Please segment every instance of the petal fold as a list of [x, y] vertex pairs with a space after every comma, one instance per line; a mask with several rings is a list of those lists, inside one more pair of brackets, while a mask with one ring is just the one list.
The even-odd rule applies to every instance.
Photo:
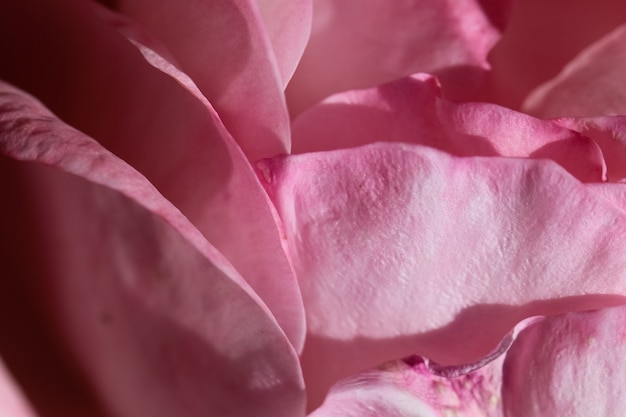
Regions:
[[[355, 3], [338, 0], [317, 0], [314, 5], [311, 38], [287, 91], [290, 113], [296, 115], [320, 100], [334, 93], [354, 89], [370, 87], [418, 72], [429, 72], [437, 74], [442, 80], [446, 94], [455, 97], [463, 97], [477, 88], [484, 71], [489, 67], [486, 61], [487, 54], [499, 37], [499, 32], [476, 0], [449, 1], [425, 0], [408, 0], [389, 2], [366, 0]], [[492, 15], [499, 15], [498, 10], [507, 8], [510, 2], [504, 1], [488, 7]]]
[[0, 98], [0, 150], [5, 157], [23, 162], [12, 166], [11, 176], [27, 181], [32, 216], [15, 220], [37, 226], [41, 252], [24, 254], [22, 259], [44, 265], [35, 285], [39, 286], [49, 316], [104, 403], [113, 415], [126, 416], [148, 415], [159, 416], [186, 415], [297, 416], [304, 412], [303, 384], [296, 352], [264, 304], [229, 263], [178, 210], [165, 200], [145, 178], [91, 139], [59, 121], [36, 100], [3, 83]]
[[256, 0], [259, 9], [272, 44], [281, 75], [283, 87], [287, 85], [292, 76], [303, 53], [310, 35], [312, 21], [313, 7], [312, 0]]
[[[192, 0], [121, 0], [116, 2], [117, 9], [127, 15], [147, 29], [165, 44], [180, 65], [181, 69], [194, 79], [199, 88], [217, 110], [225, 125], [251, 160], [290, 152], [289, 119], [283, 92], [283, 83], [292, 64], [285, 61], [284, 68], [279, 69], [269, 36], [265, 31], [262, 17], [255, 0], [196, 1]], [[295, 59], [306, 32], [306, 9], [304, 14], [298, 4], [292, 4], [293, 12], [288, 14], [301, 19], [305, 27], [289, 30], [289, 34], [296, 35], [298, 39], [286, 39], [279, 45], [276, 40], [275, 45], [282, 59]], [[275, 28], [271, 34], [278, 36]], [[271, 12], [264, 8], [266, 15]]]
[[542, 118], [603, 116], [618, 115], [626, 115], [626, 86], [624, 82], [624, 75], [626, 68], [626, 24], [620, 26], [581, 52], [554, 78], [533, 90], [525, 100], [522, 107], [527, 112]]
[[422, 359], [418, 357], [411, 357], [404, 360], [389, 362], [376, 369], [364, 372], [342, 380], [332, 388], [323, 405], [312, 413], [309, 417], [406, 417], [410, 416], [431, 417], [502, 417], [500, 395], [502, 358], [468, 374], [451, 378], [436, 376], [429, 372]]
[[304, 298], [309, 333], [302, 359], [309, 392], [319, 396], [335, 379], [393, 357], [401, 357], [416, 353], [444, 365], [470, 362], [490, 352], [515, 323], [525, 317], [623, 304], [626, 287], [626, 219], [623, 210], [580, 183], [554, 162], [492, 157], [457, 158], [424, 146], [396, 143], [380, 143], [347, 150], [304, 154], [265, 161], [259, 168], [282, 219]]
[[494, 102], [515, 109], [519, 109], [524, 100], [533, 89], [556, 76], [578, 53], [624, 22], [626, 18], [626, 3], [620, 0], [554, 0], [550, 1], [536, 0], [516, 1], [509, 22], [501, 39], [491, 52], [489, 58], [492, 70], [488, 74], [487, 81], [478, 97], [480, 101]]
[[[304, 338], [304, 314], [299, 289], [286, 253], [273, 208], [250, 165], [212, 107], [191, 79], [160, 54], [164, 49], [158, 41], [124, 18], [81, 1], [41, 2], [34, 0], [13, 3], [2, 11], [0, 28], [12, 42], [0, 42], [0, 48], [4, 48], [0, 74], [39, 98], [63, 120], [99, 141], [102, 145], [139, 171], [200, 230], [209, 241], [220, 250], [267, 304], [296, 348], [301, 351]], [[30, 67], [46, 68], [46, 76], [23, 70], [26, 54]], [[39, 38], [28, 37], [31, 27], [37, 27]], [[41, 13], [30, 13], [36, 7]]]
[[5, 365], [0, 360], [0, 415], [8, 417], [36, 417], [36, 415], [22, 394], [10, 375]]
[[370, 89], [350, 91], [332, 96], [300, 115], [293, 123], [293, 152], [299, 153], [346, 148], [381, 141], [414, 143], [433, 147], [458, 156], [497, 156], [542, 158], [554, 160], [579, 179], [586, 182], [603, 181], [605, 173], [603, 155], [596, 143], [589, 139], [549, 121], [543, 121], [509, 109], [488, 103], [459, 103], [444, 99], [438, 82], [434, 77], [424, 74], [418, 74]]
[[622, 416], [626, 405], [626, 398], [623, 394], [623, 388], [626, 383], [626, 329], [625, 325], [626, 307], [617, 307], [597, 311], [573, 313], [549, 318], [526, 329], [520, 336], [509, 352], [504, 367], [505, 378], [503, 388], [503, 394], [506, 415], [512, 417], [542, 417], [547, 415], [581, 417], [605, 416], [610, 417]]

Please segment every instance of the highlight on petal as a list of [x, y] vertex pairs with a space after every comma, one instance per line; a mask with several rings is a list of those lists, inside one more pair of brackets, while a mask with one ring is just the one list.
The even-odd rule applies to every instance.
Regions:
[[[313, 25], [310, 39], [301, 61], [287, 90], [289, 108], [292, 115], [296, 115], [320, 100], [334, 93], [354, 89], [370, 87], [418, 72], [429, 72], [437, 74], [442, 81], [446, 94], [455, 97], [463, 97], [477, 88], [484, 72], [489, 67], [486, 61], [486, 55], [499, 37], [499, 31], [475, 0], [411, 0], [387, 2], [368, 0], [349, 2], [338, 0], [316, 0], [313, 12]], [[509, 1], [503, 1], [489, 7], [490, 15], [499, 15], [498, 11], [509, 7]]]
[[584, 135], [589, 137], [595, 141], [601, 149], [606, 163], [608, 180], [617, 182], [626, 180], [626, 116], [608, 116], [604, 117], [578, 118], [561, 118], [553, 121], [560, 125], [579, 132]]
[[263, 19], [264, 25], [270, 39], [280, 71], [283, 87], [287, 85], [293, 74], [305, 48], [310, 34], [312, 19], [313, 4], [312, 0], [255, 0]]
[[485, 103], [457, 103], [443, 98], [439, 84], [432, 75], [418, 74], [370, 89], [351, 91], [334, 95], [308, 110], [293, 121], [293, 152], [299, 153], [346, 148], [381, 141], [416, 143], [436, 148], [458, 156], [495, 156], [544, 158], [554, 160], [583, 182], [602, 181], [604, 177], [604, 162], [601, 151], [593, 141], [554, 123], [537, 119], [496, 105]]
[[624, 82], [624, 73], [626, 73], [626, 23], [613, 31], [581, 52], [554, 78], [538, 87], [529, 94], [522, 106], [524, 111], [542, 118], [626, 115], [626, 86]]
[[554, 162], [505, 158], [456, 158], [430, 148], [402, 143], [380, 143], [346, 150], [298, 155], [264, 161], [260, 168], [269, 193], [281, 215], [303, 295], [307, 317], [308, 333], [302, 360], [310, 402], [315, 403], [336, 379], [392, 358], [418, 354], [445, 365], [470, 362], [490, 352], [517, 321], [525, 317], [624, 304], [626, 287], [626, 217], [624, 211], [576, 180]]
[[13, 380], [6, 367], [0, 359], [0, 414], [9, 417], [36, 417], [36, 415], [26, 400]]
[[500, 393], [503, 356], [479, 369], [461, 376], [447, 378], [431, 374], [420, 357], [411, 357], [404, 360], [389, 362], [374, 370], [367, 371], [345, 379], [336, 384], [331, 390], [323, 405], [312, 413], [309, 417], [403, 417], [408, 416], [431, 417], [472, 417], [476, 416], [493, 417], [501, 416], [501, 397]]
[[548, 318], [522, 332], [508, 354], [504, 366], [503, 398], [506, 417], [542, 417], [547, 415], [581, 417], [603, 416], [610, 417], [622, 416], [626, 407], [626, 398], [623, 391], [626, 380], [626, 355], [625, 330], [626, 308], [622, 306], [595, 311], [574, 313]]
[[[305, 40], [301, 29], [306, 35], [307, 27], [286, 29], [290, 35], [297, 34], [297, 39], [274, 44], [276, 50], [280, 51], [281, 67], [276, 62], [270, 36], [276, 36], [276, 29], [266, 34], [262, 17], [255, 0], [196, 1], [192, 0], [121, 0], [116, 2], [116, 8], [146, 28], [163, 42], [179, 63], [181, 69], [191, 77], [218, 112], [225, 125], [249, 158], [253, 160], [285, 153], [290, 150], [289, 119], [283, 92], [283, 83], [291, 65], [285, 60], [297, 58], [299, 45]], [[306, 14], [299, 16], [301, 9], [297, 8], [291, 15], [306, 21]]]
[[61, 122], [32, 98], [2, 83], [0, 101], [0, 149], [5, 156], [0, 161], [14, 178], [24, 180], [32, 199], [18, 222], [36, 225], [41, 246], [38, 253], [22, 254], [22, 262], [38, 262], [43, 272], [35, 284], [43, 295], [47, 313], [111, 414], [116, 416], [231, 415], [292, 416], [303, 414], [304, 400], [302, 380], [296, 352], [264, 304], [222, 255], [204, 239], [200, 232], [141, 175], [92, 140]]
[[572, 60], [578, 53], [624, 22], [626, 18], [626, 3], [621, 0], [599, 0], [595, 1], [581, 0], [525, 0], [516, 2], [509, 22], [501, 39], [489, 54], [489, 61], [492, 66], [483, 89], [478, 98], [481, 101], [494, 102], [518, 110], [527, 96], [536, 87], [556, 76], [566, 64]]
[[[0, 16], [0, 32], [13, 42], [0, 43], [1, 57], [0, 74], [39, 98], [64, 121], [89, 135], [140, 172], [201, 231], [206, 238], [226, 257], [266, 303], [297, 350], [301, 350], [304, 339], [304, 314], [298, 286], [286, 253], [273, 207], [249, 163], [211, 106], [188, 77], [159, 54], [159, 42], [124, 18], [97, 10], [88, 2], [67, 0], [54, 2], [26, 0], [6, 6]], [[23, 70], [25, 58], [31, 67], [46, 68], [46, 77]], [[31, 27], [37, 27], [38, 38], [28, 36]], [[40, 13], [32, 14], [32, 8], [37, 8]]]

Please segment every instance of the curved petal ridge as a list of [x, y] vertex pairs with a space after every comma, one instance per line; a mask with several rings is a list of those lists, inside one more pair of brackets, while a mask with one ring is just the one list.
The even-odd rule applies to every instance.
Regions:
[[555, 314], [624, 303], [626, 292], [626, 257], [622, 254], [626, 245], [626, 218], [623, 210], [585, 186], [552, 161], [489, 157], [454, 157], [431, 148], [401, 143], [377, 143], [352, 149], [296, 155], [261, 162], [266, 187], [285, 225], [287, 238], [304, 298], [308, 330], [302, 361], [309, 392], [319, 397], [335, 379], [388, 359], [415, 353], [428, 357], [444, 366], [471, 362], [489, 353], [516, 322], [530, 316]]
[[626, 372], [624, 330], [625, 307], [621, 306], [594, 311], [580, 312], [551, 317], [524, 330], [509, 352], [504, 365], [503, 395], [505, 415], [513, 417], [536, 417], [548, 415], [564, 415], [576, 417], [607, 416], [621, 416], [626, 405], [623, 393]]
[[[304, 314], [298, 286], [282, 243], [279, 228], [272, 213], [273, 208], [250, 165], [212, 107], [190, 78], [157, 52], [164, 50], [158, 41], [125, 18], [88, 2], [64, 0], [55, 3], [24, 0], [4, 9], [0, 19], [0, 31], [7, 30], [20, 48], [7, 53], [0, 71], [9, 81], [36, 96], [61, 119], [97, 140], [104, 147], [139, 171], [203, 233], [207, 240], [220, 251], [263, 299], [277, 319], [296, 348], [301, 351], [304, 338]], [[32, 66], [46, 67], [50, 82], [42, 82], [39, 72], [22, 71], [25, 53]], [[39, 38], [28, 37], [28, 27], [38, 27]], [[30, 13], [36, 7], [40, 13]], [[9, 47], [3, 43], [0, 49]]]
[[[367, 0], [354, 3], [337, 0], [317, 0], [314, 5], [311, 37], [298, 67], [286, 91], [290, 113], [294, 116], [324, 98], [338, 92], [370, 87], [418, 72], [431, 72], [441, 77], [447, 95], [456, 98], [466, 96], [480, 84], [484, 72], [489, 66], [486, 59], [487, 54], [499, 37], [499, 30], [495, 28], [479, 4], [474, 0], [451, 1], [415, 0], [388, 2]], [[508, 1], [499, 2], [498, 7], [508, 7]]]
[[5, 416], [10, 417], [36, 417], [37, 415], [22, 394], [10, 375], [4, 363], [0, 359], [0, 413]]
[[626, 115], [626, 88], [623, 81], [623, 75], [626, 70], [626, 51], [624, 47], [626, 40], [626, 23], [612, 31], [581, 52], [569, 62], [557, 76], [536, 88], [527, 96], [522, 105], [522, 109], [530, 114], [545, 118], [566, 117], [578, 117]]
[[583, 182], [603, 181], [605, 177], [605, 163], [599, 147], [594, 141], [556, 123], [535, 118], [500, 106], [487, 103], [458, 103], [443, 98], [438, 80], [427, 73], [415, 75], [373, 88], [342, 93], [330, 97], [297, 117], [293, 123], [293, 152], [299, 153], [346, 148], [381, 141], [414, 143], [433, 147], [458, 156], [495, 156], [543, 158], [554, 160]]
[[119, 416], [154, 415], [238, 415], [293, 416], [303, 412], [304, 402], [302, 379], [296, 352], [265, 305], [222, 255], [206, 241], [197, 229], [138, 173], [90, 139], [62, 123], [33, 99], [3, 83], [0, 99], [0, 148], [7, 157], [26, 162], [16, 174], [23, 175], [30, 181], [34, 207], [39, 209], [39, 216], [30, 220], [38, 223], [45, 252], [36, 255], [47, 265], [47, 275], [39, 282], [48, 301], [49, 310], [72, 351], [111, 411]]
[[289, 119], [283, 92], [281, 76], [269, 36], [265, 31], [260, 12], [254, 0], [229, 0], [202, 2], [187, 0], [163, 0], [158, 2], [142, 0], [125, 0], [118, 2], [118, 9], [145, 27], [165, 44], [180, 64], [183, 71], [191, 76], [204, 94], [215, 107], [227, 128], [251, 160], [272, 156], [288, 152], [290, 148]]

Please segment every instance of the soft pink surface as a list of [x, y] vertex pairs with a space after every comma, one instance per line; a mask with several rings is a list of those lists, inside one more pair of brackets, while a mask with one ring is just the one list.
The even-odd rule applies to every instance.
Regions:
[[537, 86], [556, 76], [566, 64], [576, 56], [579, 52], [599, 39], [626, 20], [626, 3], [622, 0], [523, 0], [515, 2], [511, 19], [501, 40], [489, 54], [489, 61], [492, 65], [492, 70], [488, 77], [488, 81], [480, 95], [480, 100], [491, 101], [518, 109], [527, 95]]
[[626, 86], [624, 74], [626, 73], [626, 24], [619, 27], [583, 51], [577, 56], [553, 79], [535, 89], [526, 99], [523, 104], [524, 111], [545, 118], [571, 116], [573, 117], [622, 115], [626, 114]]
[[[290, 112], [295, 115], [327, 96], [345, 90], [369, 87], [417, 72], [434, 72], [443, 80], [447, 92], [454, 96], [463, 96], [475, 90], [487, 66], [486, 55], [499, 37], [499, 31], [475, 0], [404, 0], [391, 2], [376, 0], [365, 0], [354, 2], [339, 0], [318, 0], [314, 2], [311, 38], [287, 91]], [[509, 5], [508, 0], [495, 3], [490, 1], [488, 9], [491, 15], [499, 16]]]
[[623, 416], [626, 405], [624, 390], [626, 382], [626, 307], [620, 307], [591, 312], [575, 313], [549, 318], [529, 328], [521, 334], [507, 356], [504, 368], [503, 398], [507, 417], [530, 417], [561, 416], [584, 417], [599, 416], [614, 417]]
[[0, 98], [0, 149], [5, 156], [31, 164], [13, 165], [12, 177], [26, 179], [35, 210], [33, 218], [18, 218], [16, 222], [35, 222], [39, 227], [42, 253], [28, 253], [29, 261], [46, 265], [45, 274], [37, 283], [45, 295], [48, 312], [104, 404], [115, 416], [234, 415], [294, 416], [303, 413], [304, 402], [302, 381], [296, 353], [277, 323], [252, 290], [215, 248], [210, 245], [190, 222], [152, 187], [145, 178], [88, 137], [60, 122], [36, 101], [3, 83]]
[[582, 181], [602, 181], [604, 174], [604, 163], [600, 149], [592, 140], [548, 121], [544, 121], [496, 105], [484, 103], [456, 103], [443, 98], [439, 84], [434, 77], [424, 74], [418, 74], [370, 89], [352, 91], [332, 96], [300, 115], [293, 123], [293, 153], [301, 153], [346, 148], [381, 141], [416, 143], [436, 148], [458, 156], [496, 156], [544, 158], [554, 160]]
[[[272, 206], [249, 164], [213, 109], [189, 78], [149, 48], [139, 44], [134, 45], [118, 33], [117, 29], [157, 45], [147, 34], [138, 35], [139, 30], [126, 21], [104, 12], [106, 22], [96, 17], [87, 3], [72, 1], [44, 2], [25, 0], [6, 7], [0, 17], [0, 32], [15, 38], [15, 42], [0, 45], [5, 58], [0, 69], [0, 76], [21, 86], [38, 97], [65, 121], [95, 138], [105, 147], [139, 171], [202, 232], [207, 239], [222, 252], [268, 305], [297, 350], [301, 350], [304, 338], [304, 313], [297, 283], [287, 257]], [[23, 71], [25, 52], [32, 67], [47, 67], [46, 78], [38, 72]], [[38, 37], [29, 37], [32, 26], [38, 26]], [[42, 15], [28, 11], [36, 5]]]
[[502, 417], [500, 392], [501, 380], [502, 357], [474, 372], [454, 378], [444, 378], [431, 374], [421, 359], [414, 357], [404, 361], [397, 361], [385, 364], [377, 369], [361, 373], [341, 381], [333, 388], [322, 406], [311, 414], [310, 417], [404, 417], [408, 416], [431, 417]]
[[308, 336], [302, 360], [309, 394], [315, 404], [334, 379], [386, 360], [416, 353], [444, 364], [458, 364], [474, 360], [490, 351], [508, 330], [523, 317], [602, 307], [622, 303], [626, 284], [626, 218], [624, 211], [586, 187], [552, 161], [499, 158], [457, 158], [426, 147], [395, 143], [380, 143], [353, 149], [276, 158], [259, 164], [259, 170], [285, 224], [287, 238], [303, 294], [307, 314]]
[[265, 29], [270, 39], [280, 72], [284, 88], [291, 78], [301, 57], [310, 35], [313, 5], [313, 0], [255, 0], [263, 19]]
[[0, 414], [4, 417], [36, 417], [36, 415], [11, 376], [2, 361], [0, 359]]
[[[181, 69], [190, 76], [218, 111], [222, 120], [250, 160], [288, 152], [290, 148], [289, 120], [283, 93], [284, 82], [297, 56], [308, 31], [306, 25], [283, 29], [296, 37], [273, 45], [285, 63], [281, 68], [277, 63], [270, 37], [265, 31], [262, 16], [254, 0], [232, 0], [210, 1], [182, 0], [122, 0], [116, 2], [117, 8], [145, 27], [165, 44], [180, 65]], [[306, 22], [306, 13], [294, 5], [291, 14]], [[265, 16], [272, 20], [281, 16], [271, 16], [272, 12], [265, 7]]]
[[607, 169], [607, 180], [616, 182], [626, 180], [626, 116], [605, 116], [601, 117], [579, 118], [561, 118], [553, 121], [560, 125], [579, 132], [584, 135], [594, 140], [602, 150]]

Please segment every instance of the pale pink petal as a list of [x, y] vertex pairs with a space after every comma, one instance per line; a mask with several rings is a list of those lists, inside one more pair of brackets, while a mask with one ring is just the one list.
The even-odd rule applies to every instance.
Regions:
[[626, 408], [626, 397], [623, 392], [626, 381], [626, 335], [624, 323], [626, 319], [626, 307], [620, 307], [591, 312], [572, 313], [550, 318], [529, 328], [522, 333], [508, 354], [504, 367], [503, 397], [506, 416], [517, 417], [571, 416], [576, 417], [622, 417]]
[[626, 116], [607, 116], [605, 117], [577, 118], [561, 118], [553, 121], [560, 125], [579, 132], [595, 141], [601, 149], [606, 163], [608, 181], [622, 181], [626, 180]]
[[9, 373], [2, 361], [0, 359], [0, 414], [4, 417], [36, 417], [36, 413], [35, 413]]
[[496, 105], [484, 103], [456, 103], [443, 98], [437, 81], [434, 77], [424, 74], [419, 74], [370, 89], [350, 91], [332, 96], [300, 115], [293, 123], [293, 152], [299, 153], [346, 148], [381, 141], [416, 143], [437, 148], [458, 156], [496, 156], [546, 158], [554, 160], [582, 181], [602, 181], [604, 173], [604, 161], [599, 148], [592, 140], [548, 121], [544, 121]]
[[[209, 104], [190, 79], [141, 41], [158, 46], [157, 42], [123, 19], [107, 13], [104, 22], [93, 14], [89, 3], [69, 1], [56, 2], [24, 0], [4, 8], [0, 18], [0, 32], [7, 31], [5, 38], [16, 39], [0, 46], [5, 48], [1, 56], [0, 74], [37, 96], [65, 121], [96, 139], [104, 146], [146, 176], [164, 196], [185, 214], [213, 245], [222, 252], [270, 308], [298, 351], [302, 348], [304, 337], [304, 314], [298, 286], [286, 254], [271, 203], [248, 162]], [[24, 70], [26, 58], [28, 68], [46, 68], [46, 77], [35, 71]], [[132, 37], [135, 45], [119, 34], [111, 25]], [[37, 27], [38, 38], [27, 37], [32, 27]], [[39, 14], [30, 13], [35, 6]]]
[[580, 53], [554, 78], [533, 90], [523, 103], [524, 111], [545, 118], [549, 118], [569, 116], [573, 117], [594, 116], [626, 115], [626, 86], [624, 74], [626, 73], [626, 24], [619, 27]]
[[[204, 94], [215, 107], [224, 123], [246, 154], [252, 160], [288, 152], [290, 148], [289, 119], [283, 94], [283, 77], [288, 73], [287, 66], [279, 69], [268, 34], [264, 30], [263, 20], [254, 0], [197, 1], [193, 0], [121, 0], [116, 2], [116, 8], [134, 19], [158, 37], [167, 47], [180, 65], [181, 69], [191, 76]], [[297, 53], [286, 50], [288, 44], [275, 47], [281, 51], [280, 59], [294, 59]], [[294, 29], [298, 36], [291, 46], [296, 49], [305, 36]], [[296, 10], [295, 17], [302, 10]]]
[[397, 143], [380, 143], [346, 150], [305, 154], [264, 161], [259, 167], [284, 222], [288, 242], [303, 293], [309, 331], [302, 360], [309, 394], [318, 400], [334, 380], [387, 359], [417, 353], [445, 365], [469, 362], [487, 353], [517, 321], [529, 315], [541, 315], [613, 305], [626, 302], [626, 217], [624, 211], [587, 188], [552, 161], [503, 158], [457, 158], [427, 147]]
[[41, 291], [49, 319], [54, 321], [59, 332], [113, 416], [196, 416], [217, 415], [300, 416], [304, 408], [303, 387], [296, 352], [263, 303], [223, 256], [205, 240], [198, 230], [138, 173], [92, 140], [61, 122], [32, 98], [2, 83], [0, 105], [0, 149], [5, 156], [23, 162], [19, 164], [4, 158], [0, 159], [12, 179], [22, 182], [24, 196], [29, 204], [15, 221], [23, 227], [34, 226], [34, 237], [40, 241], [39, 252], [22, 254], [22, 262], [36, 262], [44, 273], [35, 283]]
[[[417, 72], [435, 72], [442, 81], [447, 94], [462, 97], [475, 90], [487, 67], [486, 55], [499, 37], [499, 32], [476, 0], [416, 0], [394, 1], [365, 0], [354, 2], [339, 0], [317, 0], [314, 5], [311, 38], [287, 91], [290, 112], [294, 115], [331, 94], [352, 89], [370, 87]], [[488, 6], [491, 15], [499, 15], [510, 6], [507, 0]]]
[[519, 108], [526, 97], [534, 88], [556, 76], [566, 64], [570, 61], [582, 50], [624, 22], [626, 18], [626, 2], [619, 0], [549, 0], [525, 0], [515, 2], [511, 19], [501, 40], [494, 48], [489, 57], [492, 68], [483, 92], [480, 97], [480, 101], [492, 101], [515, 109]]
[[313, 0], [255, 0], [263, 18], [265, 28], [270, 38], [275, 56], [280, 70], [283, 86], [287, 85], [293, 74], [304, 50], [310, 34], [312, 17]]
[[410, 416], [429, 417], [501, 417], [501, 372], [503, 357], [473, 372], [460, 376], [449, 378], [434, 375], [430, 372], [422, 359], [418, 357], [412, 357], [402, 361], [388, 362], [377, 369], [364, 372], [342, 380], [333, 387], [322, 406], [309, 415], [312, 417], [406, 417]]

